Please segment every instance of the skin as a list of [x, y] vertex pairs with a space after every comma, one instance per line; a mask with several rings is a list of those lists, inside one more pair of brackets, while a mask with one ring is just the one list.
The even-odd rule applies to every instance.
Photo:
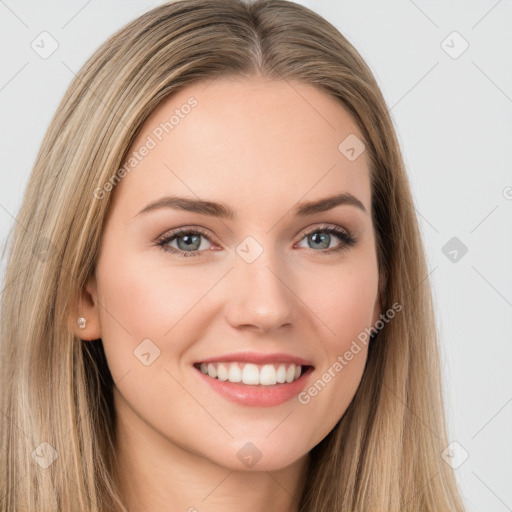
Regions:
[[[87, 328], [75, 332], [84, 340], [102, 339], [114, 383], [114, 397], [118, 423], [119, 480], [130, 511], [159, 512], [163, 510], [264, 512], [268, 510], [297, 511], [310, 450], [330, 432], [350, 404], [362, 376], [368, 350], [365, 346], [308, 404], [300, 404], [296, 398], [274, 407], [252, 407], [230, 402], [207, 386], [192, 363], [231, 352], [287, 353], [310, 360], [316, 368], [307, 381], [312, 385], [350, 346], [354, 339], [379, 318], [377, 253], [371, 215], [370, 179], [366, 153], [350, 162], [337, 147], [351, 133], [363, 139], [355, 122], [337, 100], [316, 87], [298, 82], [272, 81], [259, 76], [190, 85], [159, 105], [143, 126], [129, 153], [141, 147], [154, 129], [192, 96], [199, 102], [115, 188], [95, 269], [83, 291], [81, 315], [87, 319]], [[167, 208], [137, 215], [147, 204], [168, 194], [224, 203], [236, 212], [236, 221]], [[201, 239], [200, 255], [184, 257], [161, 250], [154, 239], [179, 227], [202, 227], [210, 236]], [[367, 212], [348, 204], [305, 218], [290, 215], [295, 204], [349, 192], [361, 201]], [[355, 244], [330, 253], [303, 234], [306, 228], [317, 227], [321, 234], [323, 224], [342, 227], [357, 239]], [[235, 250], [248, 235], [256, 239], [264, 252], [250, 265]], [[133, 352], [148, 337], [161, 353], [148, 367]], [[236, 454], [248, 441], [255, 445], [263, 457], [251, 468], [244, 465]], [[329, 247], [344, 246], [344, 241], [331, 234]], [[176, 249], [185, 247], [176, 239], [169, 244]]]

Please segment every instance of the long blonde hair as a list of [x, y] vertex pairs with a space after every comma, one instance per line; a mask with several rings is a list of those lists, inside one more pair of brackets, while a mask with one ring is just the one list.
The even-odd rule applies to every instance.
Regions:
[[72, 510], [78, 512], [126, 510], [115, 480], [115, 417], [112, 398], [112, 380], [100, 341], [92, 343], [77, 338], [69, 327], [70, 312], [76, 312], [79, 294], [95, 266], [104, 222], [112, 194], [99, 201], [95, 193], [117, 172], [142, 124], [163, 99], [189, 84], [222, 76], [263, 76], [278, 80], [294, 79], [317, 86], [339, 100], [355, 119], [363, 135], [371, 163], [372, 207], [380, 271], [386, 278], [381, 295], [383, 312], [396, 302], [404, 309], [371, 340], [367, 364], [355, 398], [336, 426], [313, 450], [300, 506], [300, 512], [383, 511], [464, 511], [451, 467], [440, 456], [448, 443], [445, 430], [437, 338], [425, 258], [406, 173], [389, 112], [371, 71], [354, 48], [332, 25], [309, 9], [284, 0], [180, 0], [157, 7], [122, 28], [96, 51], [72, 81], [47, 131], [33, 169], [14, 228], [7, 264], [1, 319], [0, 512]]

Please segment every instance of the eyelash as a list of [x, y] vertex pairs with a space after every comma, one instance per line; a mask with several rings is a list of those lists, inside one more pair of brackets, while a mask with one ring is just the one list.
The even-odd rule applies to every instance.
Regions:
[[[211, 242], [210, 238], [206, 232], [199, 228], [183, 228], [176, 231], [164, 234], [156, 240], [156, 245], [165, 252], [179, 255], [185, 257], [196, 256], [201, 255], [202, 251], [183, 251], [166, 245], [181, 235], [187, 234], [198, 235], [202, 236]], [[314, 253], [329, 254], [336, 253], [347, 249], [356, 243], [356, 239], [345, 230], [335, 226], [324, 225], [320, 227], [312, 228], [304, 232], [299, 242], [309, 235], [318, 232], [332, 234], [338, 237], [343, 242], [339, 247], [318, 251], [311, 249]]]

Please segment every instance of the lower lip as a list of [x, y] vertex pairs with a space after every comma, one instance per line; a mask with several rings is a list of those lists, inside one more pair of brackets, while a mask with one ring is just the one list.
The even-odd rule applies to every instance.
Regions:
[[280, 405], [292, 399], [300, 393], [305, 386], [308, 378], [314, 367], [310, 367], [296, 380], [290, 383], [277, 384], [269, 386], [259, 385], [248, 385], [223, 381], [216, 378], [212, 378], [195, 368], [203, 380], [215, 391], [227, 399], [238, 404], [256, 407], [271, 407]]

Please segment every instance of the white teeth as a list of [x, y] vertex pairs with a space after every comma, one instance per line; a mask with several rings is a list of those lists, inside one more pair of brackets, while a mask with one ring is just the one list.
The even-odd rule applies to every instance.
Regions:
[[228, 376], [228, 380], [233, 383], [238, 383], [242, 381], [242, 371], [240, 367], [236, 364], [231, 364], [229, 369]]
[[277, 375], [276, 379], [278, 383], [282, 383], [286, 382], [286, 369], [285, 365], [281, 364], [278, 369], [277, 371]]
[[276, 384], [277, 380], [276, 370], [273, 365], [269, 364], [263, 366], [261, 370], [260, 377], [260, 384], [265, 385], [272, 385]]
[[258, 367], [254, 364], [249, 363], [244, 366], [242, 373], [242, 380], [243, 384], [258, 385], [260, 382]]
[[217, 375], [218, 379], [222, 381], [226, 381], [228, 378], [228, 372], [226, 368], [223, 364], [219, 364], [217, 370]]
[[302, 366], [293, 364], [288, 365], [284, 364], [272, 364], [258, 365], [250, 363], [240, 363], [236, 362], [232, 363], [226, 362], [221, 363], [200, 363], [200, 371], [204, 374], [212, 378], [217, 378], [222, 381], [228, 381], [234, 383], [238, 383], [242, 382], [248, 385], [258, 385], [269, 386], [277, 384], [290, 383], [299, 378], [302, 371]]
[[217, 376], [217, 372], [216, 368], [213, 364], [209, 363], [208, 366], [208, 375], [213, 378], [216, 378]]

